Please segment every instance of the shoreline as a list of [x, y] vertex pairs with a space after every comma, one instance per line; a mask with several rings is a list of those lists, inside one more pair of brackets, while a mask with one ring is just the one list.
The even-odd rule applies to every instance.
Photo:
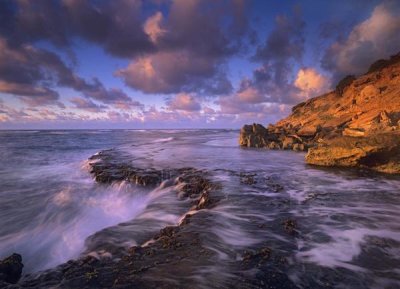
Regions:
[[387, 60], [380, 60], [372, 64], [367, 73], [358, 77], [352, 76], [347, 76], [338, 83], [335, 90], [296, 105], [292, 109], [292, 114], [273, 125], [265, 127], [260, 124], [244, 125], [240, 131], [239, 142], [240, 146], [249, 147], [303, 151], [307, 151], [306, 163], [321, 166], [367, 168], [379, 172], [400, 175], [400, 53]]

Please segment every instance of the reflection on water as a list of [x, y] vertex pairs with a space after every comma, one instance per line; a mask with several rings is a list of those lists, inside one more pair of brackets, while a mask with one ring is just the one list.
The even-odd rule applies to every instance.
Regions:
[[[323, 278], [327, 271], [340, 277], [335, 280], [337, 287], [345, 288], [360, 287], [381, 288], [385, 286], [400, 286], [400, 179], [351, 170], [319, 169], [305, 165], [302, 153], [245, 149], [237, 147], [237, 131], [221, 130], [115, 131], [103, 130], [99, 131], [48, 131], [0, 132], [0, 156], [3, 161], [0, 170], [0, 258], [15, 252], [22, 253], [26, 272], [48, 268], [85, 253], [118, 256], [126, 247], [147, 242], [161, 228], [179, 223], [189, 205], [177, 198], [174, 187], [167, 182], [156, 188], [140, 188], [123, 182], [108, 186], [95, 184], [88, 172], [86, 158], [103, 149], [114, 148], [135, 165], [144, 168], [170, 168], [193, 167], [211, 172], [212, 178], [222, 184], [223, 197], [215, 208], [194, 213], [205, 221], [192, 227], [201, 235], [206, 247], [217, 254], [213, 265], [199, 266], [193, 280], [221, 280], [231, 277], [228, 262], [239, 259], [244, 250], [265, 245], [287, 259], [287, 275], [301, 287], [310, 288], [312, 279]], [[288, 219], [296, 220], [296, 235], [287, 234], [281, 223]], [[251, 175], [252, 183], [242, 182], [243, 174]]]

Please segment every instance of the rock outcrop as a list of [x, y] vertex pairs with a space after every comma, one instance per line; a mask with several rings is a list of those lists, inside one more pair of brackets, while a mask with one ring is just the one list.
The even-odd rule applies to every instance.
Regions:
[[241, 130], [239, 142], [241, 146], [274, 149], [288, 149], [304, 151], [308, 151], [306, 158], [307, 163], [326, 166], [340, 166], [365, 167], [382, 172], [393, 173], [400, 173], [400, 163], [398, 155], [398, 148], [395, 144], [400, 132], [400, 53], [387, 60], [380, 60], [371, 65], [367, 73], [358, 77], [348, 76], [339, 82], [335, 90], [320, 96], [308, 100], [293, 107], [291, 115], [275, 124], [265, 127], [259, 124], [245, 125]]
[[383, 133], [362, 137], [357, 137], [345, 136], [328, 140], [315, 148], [311, 148], [306, 156], [307, 163], [312, 164], [326, 166], [336, 166], [359, 167], [372, 169], [379, 172], [395, 174], [400, 172], [400, 134]]

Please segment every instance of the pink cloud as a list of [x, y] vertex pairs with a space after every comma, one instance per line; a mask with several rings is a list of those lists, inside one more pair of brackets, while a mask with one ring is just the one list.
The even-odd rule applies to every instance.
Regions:
[[201, 107], [200, 103], [196, 100], [194, 96], [188, 94], [182, 93], [175, 95], [170, 101], [167, 102], [169, 111], [170, 110], [179, 110], [191, 112], [196, 111], [200, 111]]
[[320, 95], [327, 92], [330, 87], [330, 83], [327, 77], [326, 77], [321, 74], [316, 70], [312, 68], [301, 68], [298, 72], [296, 78], [294, 82], [295, 87], [299, 88], [298, 97], [299, 101]]

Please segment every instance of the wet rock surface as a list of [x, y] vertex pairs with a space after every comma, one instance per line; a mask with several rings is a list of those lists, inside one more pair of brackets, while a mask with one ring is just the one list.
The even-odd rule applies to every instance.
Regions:
[[21, 255], [15, 253], [10, 256], [0, 261], [0, 288], [1, 286], [1, 282], [10, 283], [15, 284], [13, 283], [17, 283], [21, 276], [23, 267]]
[[[21, 256], [16, 254], [2, 261], [0, 268], [4, 274], [0, 275], [3, 279], [0, 288], [187, 288], [187, 282], [200, 269], [208, 266], [212, 267], [218, 257], [216, 252], [210, 249], [206, 242], [212, 242], [212, 236], [205, 236], [200, 228], [207, 225], [211, 220], [207, 212], [215, 207], [223, 197], [223, 187], [218, 182], [213, 180], [210, 172], [189, 168], [170, 169], [164, 170], [136, 168], [132, 163], [122, 163], [116, 159], [116, 151], [108, 150], [92, 157], [89, 163], [91, 173], [100, 185], [109, 185], [114, 182], [126, 181], [140, 187], [145, 186], [152, 187], [163, 182], [167, 185], [175, 186], [178, 199], [190, 200], [188, 211], [177, 225], [165, 227], [148, 240], [142, 244], [130, 247], [112, 257], [107, 255], [95, 254], [86, 255], [76, 260], [71, 260], [52, 269], [30, 275], [26, 275], [17, 283], [22, 270]], [[230, 288], [284, 288], [297, 288], [289, 279], [287, 275], [279, 272], [280, 261], [279, 253], [273, 254], [271, 249], [265, 245], [260, 247], [252, 247], [243, 252], [242, 258], [227, 261], [225, 269], [229, 268], [230, 276], [224, 284]], [[253, 173], [239, 172], [229, 172], [238, 178], [239, 183], [276, 192], [284, 190], [274, 177], [267, 177]], [[257, 276], [242, 273], [253, 270], [265, 272]], [[2, 267], [3, 265], [12, 263], [12, 267]], [[169, 276], [178, 276], [172, 281]]]
[[[189, 167], [177, 168], [146, 168], [127, 161], [129, 157], [112, 149], [95, 156], [88, 163], [94, 179], [105, 172], [109, 176], [103, 181], [98, 179], [96, 187], [106, 188], [123, 183], [129, 183], [130, 188], [137, 188], [144, 194], [151, 194], [161, 189], [176, 201], [168, 204], [182, 204], [183, 210], [176, 222], [141, 234], [141, 238], [135, 238], [136, 244], [113, 250], [105, 245], [100, 244], [83, 253], [81, 257], [45, 271], [24, 275], [15, 285], [8, 282], [0, 283], [0, 288], [205, 288], [336, 288], [337, 284], [350, 284], [351, 288], [368, 288], [368, 277], [361, 277], [350, 270], [326, 268], [315, 263], [302, 261], [296, 254], [309, 254], [312, 249], [307, 245], [313, 242], [324, 242], [328, 237], [320, 233], [316, 236], [310, 235], [324, 215], [305, 218], [308, 206], [321, 204], [321, 209], [332, 206], [329, 195], [334, 195], [333, 190], [328, 192], [313, 188], [298, 201], [289, 195], [300, 186], [296, 175], [290, 175], [294, 181], [274, 170], [245, 170], [239, 166], [235, 169], [217, 168], [206, 170]], [[125, 176], [144, 171], [159, 176], [158, 185], [151, 183], [138, 183]], [[98, 232], [87, 239], [95, 238], [101, 241], [106, 234]], [[343, 214], [333, 214], [329, 222], [343, 219]], [[144, 222], [140, 228], [146, 228], [146, 220], [138, 218], [137, 222]], [[375, 243], [383, 243], [385, 239], [376, 238]], [[160, 207], [154, 206], [149, 212], [156, 212]], [[134, 194], [139, 192], [133, 189], [128, 192]], [[350, 200], [346, 195], [345, 204]], [[334, 178], [333, 187], [337, 185]], [[367, 250], [380, 248], [376, 246]]]
[[[239, 144], [244, 147], [249, 147], [301, 151], [310, 151], [305, 160], [310, 164], [328, 166], [344, 166], [368, 168], [376, 171], [395, 174], [400, 174], [399, 163], [396, 151], [392, 146], [392, 142], [387, 139], [397, 139], [400, 132], [400, 53], [387, 60], [379, 60], [373, 64], [367, 73], [358, 77], [348, 76], [341, 80], [334, 91], [308, 100], [293, 107], [291, 115], [275, 124], [265, 127], [260, 124], [244, 125], [240, 131]], [[382, 136], [384, 137], [383, 141], [376, 141]]]

